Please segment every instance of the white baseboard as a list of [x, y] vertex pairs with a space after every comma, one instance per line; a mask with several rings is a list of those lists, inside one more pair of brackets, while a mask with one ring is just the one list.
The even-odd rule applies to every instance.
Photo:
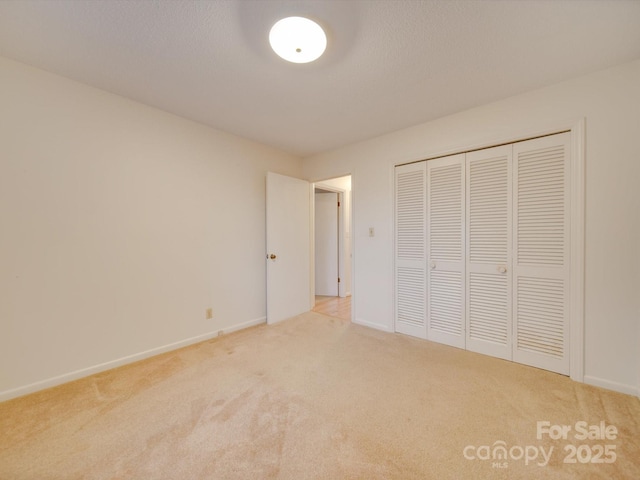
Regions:
[[584, 383], [595, 386], [618, 392], [636, 396], [640, 398], [640, 388], [630, 385], [620, 383], [592, 376], [586, 375], [584, 377]]
[[379, 330], [390, 333], [393, 333], [393, 329], [386, 325], [382, 325], [375, 323], [369, 322], [359, 318], [356, 318], [353, 322], [353, 323]]
[[211, 339], [223, 334], [228, 334], [242, 329], [261, 324], [266, 322], [266, 316], [231, 326], [227, 328], [207, 333], [131, 355], [90, 367], [78, 370], [37, 382], [13, 389], [0, 392], [0, 402], [25, 395], [56, 386], [85, 377], [144, 359]]
[[266, 317], [267, 316], [234, 325], [224, 329], [220, 330], [220, 334], [227, 334], [247, 328], [258, 325], [266, 323]]

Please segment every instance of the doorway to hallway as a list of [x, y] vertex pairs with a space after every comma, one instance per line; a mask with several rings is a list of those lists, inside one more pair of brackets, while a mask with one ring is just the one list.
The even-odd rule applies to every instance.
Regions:
[[351, 175], [315, 182], [313, 191], [314, 205], [312, 209], [314, 232], [312, 236], [314, 245], [312, 257], [314, 261], [314, 272], [311, 279], [314, 283], [315, 305], [314, 311], [349, 320], [351, 319], [352, 269], [351, 214]]

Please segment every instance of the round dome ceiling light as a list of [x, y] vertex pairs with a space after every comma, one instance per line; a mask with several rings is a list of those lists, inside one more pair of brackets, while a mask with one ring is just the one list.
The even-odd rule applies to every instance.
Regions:
[[269, 41], [274, 52], [287, 61], [295, 63], [308, 63], [313, 61], [320, 57], [325, 51], [327, 43], [327, 39], [324, 31], [317, 23], [309, 19], [302, 17], [287, 17], [276, 22], [271, 29], [269, 35]]

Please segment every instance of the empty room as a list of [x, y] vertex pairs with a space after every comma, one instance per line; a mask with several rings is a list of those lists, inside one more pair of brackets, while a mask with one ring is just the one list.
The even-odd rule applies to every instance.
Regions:
[[0, 480], [95, 479], [640, 479], [640, 0], [6, 0], [0, 2]]

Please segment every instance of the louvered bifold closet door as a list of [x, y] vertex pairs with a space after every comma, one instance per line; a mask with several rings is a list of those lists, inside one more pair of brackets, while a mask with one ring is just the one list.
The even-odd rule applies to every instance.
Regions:
[[427, 161], [427, 244], [428, 260], [427, 297], [427, 339], [461, 348], [465, 348], [465, 279], [464, 275], [465, 259], [464, 241], [465, 237], [465, 205], [464, 201], [465, 179], [465, 155], [461, 154]]
[[396, 209], [395, 213], [396, 231], [395, 260], [395, 291], [396, 295], [395, 310], [395, 331], [421, 338], [426, 338], [426, 167], [425, 162], [396, 167], [395, 175]]
[[565, 133], [514, 144], [514, 306], [514, 361], [569, 375], [569, 283], [570, 279], [569, 248], [569, 185], [570, 133]]
[[467, 153], [466, 158], [467, 247], [466, 282], [466, 322], [467, 326], [466, 349], [510, 360], [512, 356], [511, 247], [512, 210], [511, 165], [512, 145], [508, 145]]

